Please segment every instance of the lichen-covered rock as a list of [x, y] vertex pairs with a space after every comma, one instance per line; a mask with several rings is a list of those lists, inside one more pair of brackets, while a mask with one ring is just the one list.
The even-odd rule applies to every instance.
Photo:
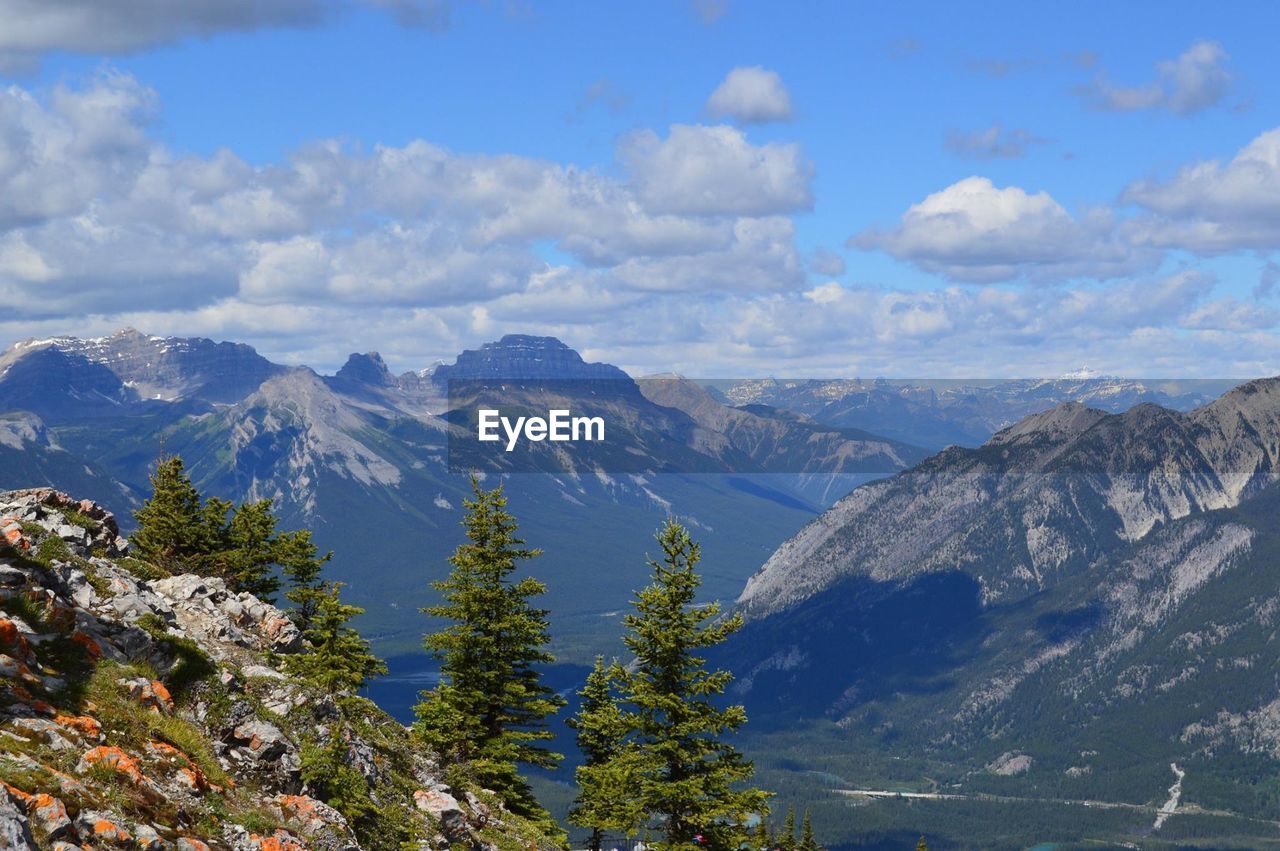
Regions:
[[61, 800], [46, 793], [41, 793], [33, 796], [27, 805], [31, 821], [36, 832], [47, 839], [58, 840], [76, 838], [76, 831], [65, 805]]
[[9, 851], [36, 851], [36, 847], [22, 803], [8, 788], [0, 784], [0, 848]]

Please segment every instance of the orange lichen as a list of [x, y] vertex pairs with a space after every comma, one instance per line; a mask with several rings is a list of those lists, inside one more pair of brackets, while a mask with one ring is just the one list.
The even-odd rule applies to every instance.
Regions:
[[128, 842], [132, 839], [131, 835], [121, 827], [106, 819], [97, 819], [92, 826], [94, 837], [101, 841], [108, 842], [117, 842], [121, 843]]
[[93, 638], [83, 631], [76, 631], [70, 636], [71, 640], [82, 647], [91, 659], [97, 659], [102, 657], [102, 650], [100, 644]]
[[0, 781], [0, 786], [2, 786], [15, 798], [20, 802], [24, 804], [28, 803], [33, 796], [30, 794], [4, 781]]
[[100, 736], [102, 731], [101, 724], [95, 719], [86, 715], [74, 716], [59, 712], [52, 720], [61, 726], [75, 731], [83, 735], [94, 737]]
[[105, 765], [110, 767], [127, 778], [136, 785], [143, 785], [144, 777], [136, 759], [117, 747], [111, 746], [98, 746], [85, 753], [81, 760], [81, 766]]
[[278, 832], [270, 836], [264, 837], [252, 833], [250, 839], [263, 851], [305, 851], [304, 846], [299, 843], [287, 834], [282, 835]]
[[167, 711], [172, 711], [173, 707], [173, 699], [167, 687], [160, 680], [152, 680], [150, 686], [153, 694]]

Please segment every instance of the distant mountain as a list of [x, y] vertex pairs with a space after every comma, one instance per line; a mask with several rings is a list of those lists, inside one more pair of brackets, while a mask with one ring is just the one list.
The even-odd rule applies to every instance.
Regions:
[[11, 362], [23, 361], [32, 350], [63, 353], [71, 362], [81, 359], [108, 371], [140, 399], [158, 399], [169, 401], [186, 398], [195, 398], [214, 403], [236, 402], [252, 392], [265, 380], [284, 371], [285, 367], [271, 363], [248, 345], [195, 338], [160, 337], [143, 334], [133, 329], [125, 329], [108, 337], [85, 340], [69, 337], [27, 340], [14, 346], [0, 358], [0, 372]]
[[[12, 420], [5, 441], [21, 445], [25, 463], [0, 469], [0, 486], [57, 485], [96, 497], [126, 520], [148, 488], [147, 475], [160, 451], [182, 454], [202, 490], [232, 499], [273, 498], [288, 523], [314, 526], [320, 545], [336, 550], [331, 575], [350, 582], [352, 598], [369, 610], [362, 626], [390, 653], [414, 650], [425, 623], [417, 608], [430, 601], [428, 583], [444, 573], [446, 556], [458, 542], [461, 505], [470, 492], [466, 470], [508, 476], [508, 492], [528, 539], [548, 552], [537, 571], [551, 586], [549, 600], [568, 653], [585, 655], [613, 638], [615, 616], [641, 578], [652, 532], [671, 511], [701, 530], [708, 544], [709, 596], [730, 596], [776, 545], [858, 481], [833, 475], [874, 463], [881, 474], [904, 468], [923, 454], [911, 447], [787, 417], [773, 419], [701, 405], [696, 417], [674, 405], [654, 403], [625, 372], [606, 364], [590, 364], [556, 339], [514, 335], [459, 355], [455, 363], [394, 376], [377, 353], [354, 354], [334, 376], [269, 363], [247, 346], [155, 337], [128, 331], [97, 340], [62, 338], [21, 343], [0, 356], [0, 411]], [[553, 397], [579, 411], [607, 411], [611, 429], [603, 454], [541, 452], [513, 460], [499, 452], [471, 464], [450, 464], [451, 444], [475, 435], [447, 396], [452, 386], [455, 406], [485, 398], [546, 411]], [[768, 440], [746, 440], [745, 420], [767, 426]], [[553, 475], [520, 475], [531, 470], [551, 470]]]
[[49, 346], [12, 350], [0, 358], [0, 410], [33, 412], [53, 420], [65, 418], [73, 419], [115, 414], [139, 404], [140, 400], [136, 391], [124, 384], [118, 376], [106, 367], [80, 355]]
[[513, 334], [504, 336], [498, 341], [484, 344], [479, 349], [462, 351], [454, 364], [436, 366], [430, 377], [439, 385], [445, 385], [450, 381], [507, 380], [552, 380], [575, 381], [596, 380], [629, 382], [631, 377], [617, 367], [607, 364], [585, 362], [577, 352], [555, 338]]
[[1139, 404], [1150, 403], [1178, 410], [1188, 410], [1211, 400], [1234, 384], [1220, 381], [1146, 382], [1088, 375], [1077, 375], [1061, 378], [980, 381], [840, 380], [795, 380], [761, 379], [733, 382], [719, 390], [730, 405], [766, 404], [802, 413], [823, 424], [856, 428], [916, 445], [938, 449], [948, 445], [977, 446], [1006, 426], [1070, 400], [1116, 414]]
[[[944, 790], [961, 802], [993, 794], [1021, 800], [1015, 820], [1034, 810], [1042, 828], [1055, 801], [1102, 801], [1127, 806], [1126, 832], [1145, 814], [1148, 834], [1179, 770], [1181, 811], [1218, 814], [1196, 828], [1199, 836], [1260, 836], [1248, 818], [1271, 818], [1277, 797], [1256, 785], [1280, 767], [1280, 642], [1276, 630], [1280, 596], [1274, 569], [1280, 534], [1280, 378], [1248, 382], [1206, 405], [1184, 413], [1144, 403], [1117, 415], [1070, 402], [1024, 419], [975, 449], [951, 447], [905, 472], [858, 488], [782, 545], [745, 587], [738, 603], [750, 620], [725, 655], [756, 723], [776, 730], [751, 741], [766, 762], [785, 753], [792, 764], [811, 766], [811, 754], [847, 789]], [[1074, 825], [1037, 838], [1078, 842], [1102, 830], [1103, 816], [1081, 816]], [[885, 826], [897, 818], [919, 831], [921, 814], [868, 803]], [[1005, 823], [1002, 835], [966, 833], [962, 839], [993, 847], [1020, 847]], [[977, 804], [956, 804], [939, 836], [959, 840], [956, 818]], [[1161, 824], [1159, 836], [1176, 842], [1183, 816]], [[825, 792], [817, 806], [839, 810], [850, 798]]]

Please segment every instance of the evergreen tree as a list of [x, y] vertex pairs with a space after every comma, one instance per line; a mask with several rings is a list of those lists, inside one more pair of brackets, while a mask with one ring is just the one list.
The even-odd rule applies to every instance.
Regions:
[[363, 613], [364, 609], [343, 603], [340, 598], [341, 583], [328, 583], [320, 592], [313, 622], [305, 636], [311, 645], [310, 652], [290, 655], [283, 660], [287, 671], [313, 683], [331, 695], [352, 693], [358, 690], [368, 678], [387, 673], [386, 664], [369, 650], [370, 645], [348, 623], [352, 618]]
[[597, 656], [592, 670], [578, 694], [582, 700], [578, 715], [565, 723], [576, 732], [576, 742], [585, 762], [577, 771], [580, 791], [569, 814], [570, 822], [591, 829], [589, 851], [600, 851], [605, 829], [625, 829], [629, 823], [627, 816], [618, 812], [615, 784], [609, 782], [612, 778], [601, 770], [620, 752], [624, 730], [623, 716], [615, 700], [610, 670], [604, 666], [603, 657]]
[[928, 846], [925, 837], [922, 835], [919, 840], [916, 847], [916, 851], [928, 851]]
[[800, 851], [821, 851], [821, 848], [816, 841], [812, 826], [810, 811], [806, 808], [803, 816], [800, 841], [798, 847]]
[[189, 572], [221, 577], [234, 592], [247, 591], [270, 603], [280, 586], [277, 568], [293, 583], [288, 597], [298, 605], [297, 622], [305, 632], [322, 596], [321, 567], [332, 556], [331, 552], [319, 558], [309, 530], [278, 532], [271, 499], [263, 499], [238, 505], [213, 496], [203, 500], [186, 473], [180, 456], [163, 457], [151, 478], [153, 494], [135, 514], [139, 526], [131, 539], [135, 555], [171, 573]]
[[796, 826], [794, 809], [789, 806], [786, 815], [783, 828], [776, 844], [781, 851], [797, 851], [798, 848], [795, 836], [795, 832]]
[[767, 793], [741, 785], [751, 778], [754, 766], [722, 738], [747, 721], [742, 705], [719, 708], [715, 703], [733, 678], [729, 672], [709, 670], [699, 652], [718, 645], [742, 626], [739, 615], [721, 618], [719, 605], [697, 606], [694, 601], [701, 581], [695, 569], [701, 552], [684, 527], [670, 520], [658, 534], [663, 560], [650, 560], [654, 580], [634, 600], [635, 613], [625, 617], [625, 643], [635, 657], [628, 669], [614, 668], [623, 700], [627, 742], [614, 759], [598, 769], [585, 768], [587, 779], [603, 776], [625, 797], [617, 811], [634, 816], [629, 832], [648, 826], [661, 837], [647, 847], [661, 851], [687, 850], [694, 843], [717, 851], [736, 849], [751, 837], [746, 826], [753, 814], [765, 814]]
[[450, 621], [449, 626], [424, 638], [425, 648], [441, 662], [441, 686], [423, 695], [416, 726], [428, 744], [447, 758], [466, 760], [477, 782], [501, 795], [512, 811], [535, 818], [548, 818], [517, 769], [517, 763], [552, 769], [563, 757], [540, 744], [554, 736], [546, 727], [546, 719], [564, 704], [563, 699], [541, 683], [537, 667], [554, 661], [544, 648], [548, 640], [547, 611], [532, 606], [530, 601], [546, 592], [544, 584], [530, 577], [512, 579], [520, 562], [536, 557], [541, 551], [525, 548], [501, 486], [486, 491], [473, 479], [474, 499], [465, 501], [467, 543], [460, 544], [450, 559], [453, 569], [448, 579], [433, 583], [445, 602], [425, 609], [428, 614]]
[[320, 601], [324, 594], [322, 574], [323, 565], [332, 558], [332, 551], [320, 557], [309, 530], [279, 533], [275, 543], [274, 561], [280, 565], [282, 574], [290, 581], [290, 588], [286, 593], [286, 598], [295, 604], [290, 614], [297, 626], [304, 632], [310, 628]]
[[[229, 503], [212, 498], [206, 504], [207, 524], [219, 529], [218, 547], [208, 557], [208, 572], [224, 579], [230, 588], [251, 593], [263, 600], [270, 601], [281, 585], [273, 570], [277, 555], [277, 519], [272, 511], [273, 503], [269, 498], [241, 504], [231, 509]], [[230, 522], [225, 521], [228, 507], [231, 512]]]
[[182, 573], [196, 570], [214, 542], [204, 513], [199, 494], [185, 471], [182, 459], [176, 455], [160, 459], [155, 471], [150, 477], [153, 493], [134, 514], [138, 527], [131, 539], [134, 555], [170, 573]]

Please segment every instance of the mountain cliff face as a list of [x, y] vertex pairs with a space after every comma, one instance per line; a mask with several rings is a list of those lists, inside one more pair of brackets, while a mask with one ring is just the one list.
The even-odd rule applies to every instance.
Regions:
[[524, 335], [506, 335], [497, 342], [487, 343], [477, 350], [466, 350], [458, 356], [455, 364], [437, 366], [431, 376], [436, 383], [444, 384], [451, 380], [504, 379], [508, 380], [533, 379], [572, 380], [618, 380], [629, 383], [630, 378], [624, 371], [607, 363], [586, 363], [579, 354], [555, 338]]
[[[309, 649], [286, 613], [246, 593], [231, 593], [220, 580], [191, 575], [165, 576], [128, 555], [113, 516], [96, 505], [49, 489], [0, 492], [0, 836], [0, 847], [15, 849], [128, 848], [287, 851], [400, 847], [537, 848], [543, 841], [533, 826], [506, 812], [486, 791], [447, 786], [439, 765], [411, 742], [408, 731], [361, 697], [327, 695], [281, 671], [280, 659]], [[314, 749], [336, 746], [342, 763], [365, 779], [376, 818], [353, 822], [317, 798], [309, 760]]]

